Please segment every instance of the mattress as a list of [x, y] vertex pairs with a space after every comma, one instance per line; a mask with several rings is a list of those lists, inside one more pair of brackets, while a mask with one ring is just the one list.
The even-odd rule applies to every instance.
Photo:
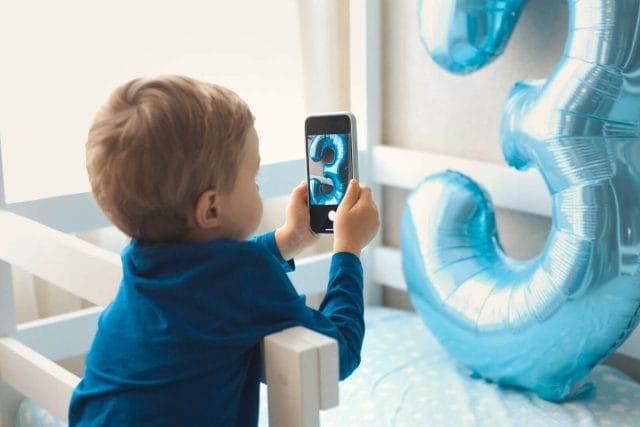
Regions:
[[[544, 401], [532, 393], [501, 386], [471, 377], [470, 372], [449, 356], [433, 337], [417, 314], [381, 307], [367, 307], [365, 317], [367, 329], [363, 346], [361, 366], [348, 378], [340, 384], [340, 406], [320, 413], [322, 427], [432, 426], [617, 426], [640, 426], [640, 385], [616, 369], [602, 365], [595, 368], [586, 381], [593, 384], [592, 391], [578, 399], [560, 404]], [[24, 399], [17, 414], [16, 424], [20, 427], [61, 427], [65, 425], [31, 401]], [[266, 388], [263, 384], [261, 392], [260, 426], [268, 426]]]

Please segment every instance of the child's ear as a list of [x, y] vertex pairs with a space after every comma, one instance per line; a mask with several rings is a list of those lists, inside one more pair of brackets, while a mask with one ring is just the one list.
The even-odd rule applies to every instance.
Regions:
[[200, 195], [196, 202], [194, 210], [194, 219], [196, 224], [199, 228], [208, 229], [214, 228], [219, 226], [221, 222], [220, 209], [220, 196], [213, 190], [207, 190]]

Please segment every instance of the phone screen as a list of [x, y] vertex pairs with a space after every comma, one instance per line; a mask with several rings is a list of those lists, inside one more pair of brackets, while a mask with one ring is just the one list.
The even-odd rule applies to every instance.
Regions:
[[309, 156], [310, 204], [315, 205], [338, 205], [344, 197], [349, 180], [351, 164], [349, 151], [350, 147], [349, 141], [350, 134], [324, 134], [307, 136], [307, 144]]
[[354, 158], [354, 148], [355, 122], [350, 113], [332, 115], [312, 116], [308, 117], [305, 126], [307, 170], [309, 197], [309, 205], [312, 231], [320, 233], [331, 233], [333, 229], [333, 222], [338, 205], [344, 197], [350, 179], [356, 176], [354, 172], [356, 165]]

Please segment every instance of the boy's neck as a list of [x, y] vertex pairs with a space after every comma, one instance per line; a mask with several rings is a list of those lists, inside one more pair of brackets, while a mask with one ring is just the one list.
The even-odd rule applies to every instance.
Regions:
[[235, 240], [246, 240], [249, 236], [245, 238], [235, 236], [227, 230], [219, 228], [213, 228], [207, 229], [196, 227], [192, 227], [182, 241], [190, 243], [200, 243], [223, 238]]

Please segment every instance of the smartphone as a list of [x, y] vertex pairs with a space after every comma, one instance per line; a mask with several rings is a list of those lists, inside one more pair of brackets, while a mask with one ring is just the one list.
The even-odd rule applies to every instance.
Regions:
[[308, 116], [305, 121], [305, 143], [307, 182], [309, 198], [310, 226], [315, 233], [333, 233], [333, 223], [337, 209], [345, 194], [349, 181], [353, 178], [358, 179], [357, 145], [356, 118], [351, 112], [336, 112]]

